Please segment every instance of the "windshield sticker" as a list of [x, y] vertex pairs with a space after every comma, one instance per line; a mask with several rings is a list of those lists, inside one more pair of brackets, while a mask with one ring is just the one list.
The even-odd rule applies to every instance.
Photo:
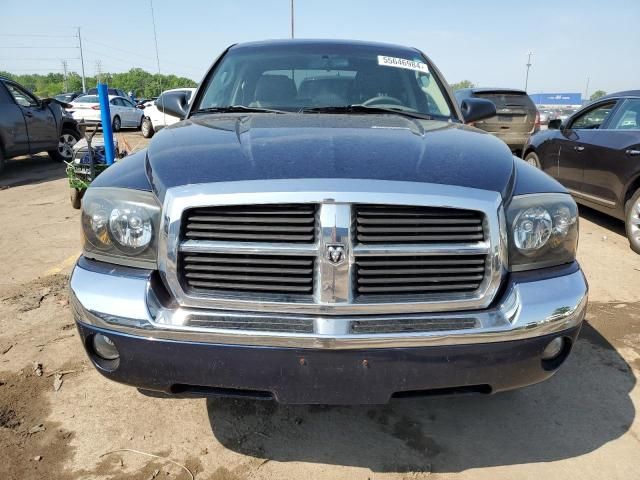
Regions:
[[380, 65], [408, 69], [421, 72], [427, 73], [429, 72], [428, 67], [425, 63], [398, 58], [379, 55], [378, 58], [378, 64]]

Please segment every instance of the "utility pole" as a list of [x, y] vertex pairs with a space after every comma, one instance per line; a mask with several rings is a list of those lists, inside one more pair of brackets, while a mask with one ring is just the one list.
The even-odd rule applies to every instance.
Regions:
[[83, 52], [81, 34], [81, 28], [77, 26], [77, 31], [79, 43], [80, 57], [81, 61], [82, 77], [82, 89], [83, 93], [87, 93], [86, 92], [85, 73], [83, 56]]
[[294, 0], [291, 0], [290, 5], [291, 5], [290, 10], [291, 8], [291, 37], [293, 40], [294, 36]]
[[526, 66], [527, 67], [526, 71], [525, 88], [525, 93], [527, 90], [528, 86], [529, 72], [530, 68], [532, 65], [531, 61], [531, 57], [533, 53], [530, 51], [528, 54], [528, 60]]
[[97, 84], [102, 83], [101, 81], [102, 73], [101, 61], [99, 60], [95, 62], [96, 75], [97, 79]]
[[64, 91], [67, 92], [68, 92], [67, 72], [67, 60], [62, 60], [61, 63], [62, 63], [63, 71]]
[[160, 76], [161, 74], [159, 55], [157, 37], [156, 29], [154, 12], [153, 5], [153, 0], [150, 0], [150, 4], [152, 21], [154, 37], [156, 56], [158, 73], [159, 77], [158, 79], [159, 85], [159, 90], [158, 95], [162, 94], [162, 81]]
[[589, 99], [589, 88], [590, 78], [588, 75], [587, 78], [585, 92], [585, 96], [583, 104], [587, 102]]

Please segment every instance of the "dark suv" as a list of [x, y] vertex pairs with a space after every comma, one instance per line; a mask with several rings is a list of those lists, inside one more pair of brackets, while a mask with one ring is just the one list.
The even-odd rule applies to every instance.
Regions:
[[459, 103], [468, 98], [480, 98], [492, 101], [496, 105], [497, 116], [473, 123], [475, 126], [496, 136], [502, 140], [515, 152], [521, 152], [530, 135], [540, 129], [539, 114], [534, 103], [524, 90], [496, 88], [469, 88], [456, 91], [454, 95]]
[[19, 84], [7, 78], [0, 77], [0, 173], [4, 168], [4, 160], [22, 155], [33, 154], [47, 152], [52, 159], [60, 162], [72, 159], [72, 147], [81, 137], [76, 121], [65, 114], [60, 103], [52, 99], [39, 99]]

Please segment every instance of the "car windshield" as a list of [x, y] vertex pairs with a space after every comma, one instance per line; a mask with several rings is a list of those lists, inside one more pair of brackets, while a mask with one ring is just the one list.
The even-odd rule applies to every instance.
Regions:
[[[292, 112], [329, 107], [326, 112], [335, 112], [336, 107], [346, 107], [354, 105], [372, 107], [371, 112], [382, 109], [448, 119], [452, 116], [448, 97], [426, 59], [417, 50], [378, 48], [371, 46], [298, 44], [294, 45], [230, 49], [210, 77], [197, 106], [191, 111], [223, 111], [227, 107], [242, 107], [254, 109], [267, 109]], [[357, 113], [367, 113], [367, 109], [360, 108]]]
[[75, 99], [73, 103], [99, 103], [99, 99], [98, 96], [92, 95], [85, 95], [87, 96], [82, 96]]
[[74, 95], [72, 94], [59, 94], [54, 97], [55, 99], [63, 102], [67, 102], [72, 100]]

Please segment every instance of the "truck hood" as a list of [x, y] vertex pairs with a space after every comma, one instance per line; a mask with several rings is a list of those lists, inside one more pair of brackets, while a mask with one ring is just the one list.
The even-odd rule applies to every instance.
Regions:
[[398, 115], [286, 114], [217, 114], [197, 116], [164, 129], [155, 136], [149, 146], [147, 156], [147, 172], [151, 186], [162, 201], [168, 188], [190, 184], [252, 180], [319, 178], [346, 178], [405, 181], [444, 184], [495, 191], [507, 196], [514, 170], [513, 157], [507, 146], [494, 137], [476, 129], [449, 122], [416, 120]]

